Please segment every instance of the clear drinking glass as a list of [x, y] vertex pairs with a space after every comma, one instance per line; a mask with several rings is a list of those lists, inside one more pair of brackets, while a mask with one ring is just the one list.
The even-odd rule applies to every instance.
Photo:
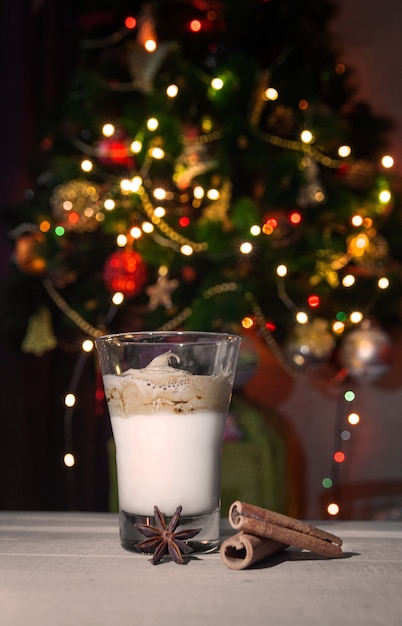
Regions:
[[222, 437], [230, 402], [240, 342], [240, 337], [231, 334], [200, 332], [165, 332], [151, 331], [123, 333], [101, 336], [96, 343], [116, 449], [120, 536], [122, 546], [129, 550], [136, 550], [136, 544], [144, 539], [134, 524], [154, 524], [154, 505], [168, 518], [173, 515], [178, 506], [183, 506], [179, 529], [200, 528], [200, 532], [187, 543], [196, 551], [214, 551], [219, 545], [221, 462]]

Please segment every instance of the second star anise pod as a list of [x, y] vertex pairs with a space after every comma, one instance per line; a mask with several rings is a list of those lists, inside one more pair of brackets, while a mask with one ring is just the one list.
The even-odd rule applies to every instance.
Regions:
[[152, 564], [157, 564], [166, 553], [177, 563], [180, 564], [184, 563], [183, 554], [188, 554], [192, 552], [192, 548], [185, 543], [186, 540], [190, 539], [200, 532], [200, 529], [186, 529], [181, 531], [175, 532], [180, 520], [180, 515], [182, 510], [182, 506], [178, 506], [167, 527], [164, 517], [158, 507], [154, 506], [154, 513], [156, 526], [141, 524], [135, 524], [136, 528], [147, 538], [137, 544], [137, 548], [143, 551], [148, 551], [153, 552]]

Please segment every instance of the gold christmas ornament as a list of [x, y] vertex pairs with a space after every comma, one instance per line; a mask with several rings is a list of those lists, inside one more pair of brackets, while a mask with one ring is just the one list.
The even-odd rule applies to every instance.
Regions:
[[314, 275], [310, 279], [310, 285], [315, 286], [324, 280], [333, 288], [338, 287], [340, 282], [338, 272], [350, 262], [350, 256], [346, 253], [338, 252], [334, 252], [330, 249], [322, 249], [316, 251], [316, 267]]
[[43, 306], [29, 319], [26, 334], [21, 346], [21, 350], [26, 353], [32, 354], [36, 356], [42, 356], [45, 352], [53, 350], [57, 345], [57, 341], [53, 332], [51, 314], [48, 308]]
[[303, 370], [307, 368], [317, 367], [328, 360], [335, 347], [335, 340], [328, 328], [328, 322], [320, 318], [314, 318], [311, 323], [303, 325], [297, 325], [294, 329], [285, 346], [285, 354], [291, 364], [297, 368]]
[[45, 244], [45, 238], [43, 234], [39, 232], [27, 232], [16, 239], [13, 258], [15, 263], [19, 270], [25, 274], [35, 276], [39, 276], [43, 274], [47, 267], [44, 248]]
[[347, 243], [347, 249], [349, 254], [353, 259], [355, 263], [369, 272], [381, 268], [389, 255], [389, 245], [385, 238], [377, 233], [374, 229], [370, 229], [374, 232], [367, 231], [359, 233], [348, 238]]
[[229, 230], [232, 225], [228, 214], [232, 197], [232, 186], [230, 181], [225, 181], [222, 186], [219, 199], [211, 203], [204, 208], [202, 212], [203, 218], [213, 221], [220, 221], [225, 229]]
[[86, 232], [96, 230], [100, 224], [99, 215], [101, 208], [99, 201], [100, 191], [97, 185], [85, 180], [75, 179], [55, 187], [50, 200], [53, 217], [67, 230], [79, 232]]

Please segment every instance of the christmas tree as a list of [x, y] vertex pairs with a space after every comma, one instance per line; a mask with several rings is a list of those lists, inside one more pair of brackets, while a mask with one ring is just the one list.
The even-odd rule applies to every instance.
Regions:
[[[91, 351], [95, 337], [106, 332], [149, 329], [186, 329], [242, 332], [253, 327], [273, 349], [282, 367], [314, 376], [322, 364], [335, 363], [340, 375], [372, 380], [388, 368], [386, 327], [399, 318], [401, 231], [397, 181], [392, 174], [392, 157], [386, 153], [390, 122], [372, 113], [368, 104], [356, 101], [352, 71], [342, 63], [341, 51], [328, 30], [338, 5], [330, 0], [245, 0], [237, 2], [209, 0], [122, 2], [83, 3], [76, 17], [77, 47], [74, 66], [57, 111], [43, 121], [43, 135], [35, 168], [37, 185], [24, 205], [5, 213], [14, 247], [12, 279], [3, 287], [1, 332], [24, 352], [41, 355], [66, 341], [78, 351]], [[363, 339], [372, 351], [368, 357], [362, 348]]]

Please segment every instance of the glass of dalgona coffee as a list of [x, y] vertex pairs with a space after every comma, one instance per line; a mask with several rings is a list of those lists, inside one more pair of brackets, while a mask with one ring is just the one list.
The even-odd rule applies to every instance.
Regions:
[[179, 531], [195, 527], [200, 531], [188, 542], [193, 550], [208, 552], [216, 550], [219, 544], [221, 463], [222, 437], [229, 408], [238, 354], [241, 340], [237, 335], [202, 332], [166, 332], [150, 331], [123, 333], [101, 336], [96, 342], [104, 387], [116, 449], [120, 539], [123, 547], [133, 551], [144, 538], [135, 525], [155, 525], [154, 508], [157, 507], [166, 518], [172, 517], [177, 509], [181, 507]]

